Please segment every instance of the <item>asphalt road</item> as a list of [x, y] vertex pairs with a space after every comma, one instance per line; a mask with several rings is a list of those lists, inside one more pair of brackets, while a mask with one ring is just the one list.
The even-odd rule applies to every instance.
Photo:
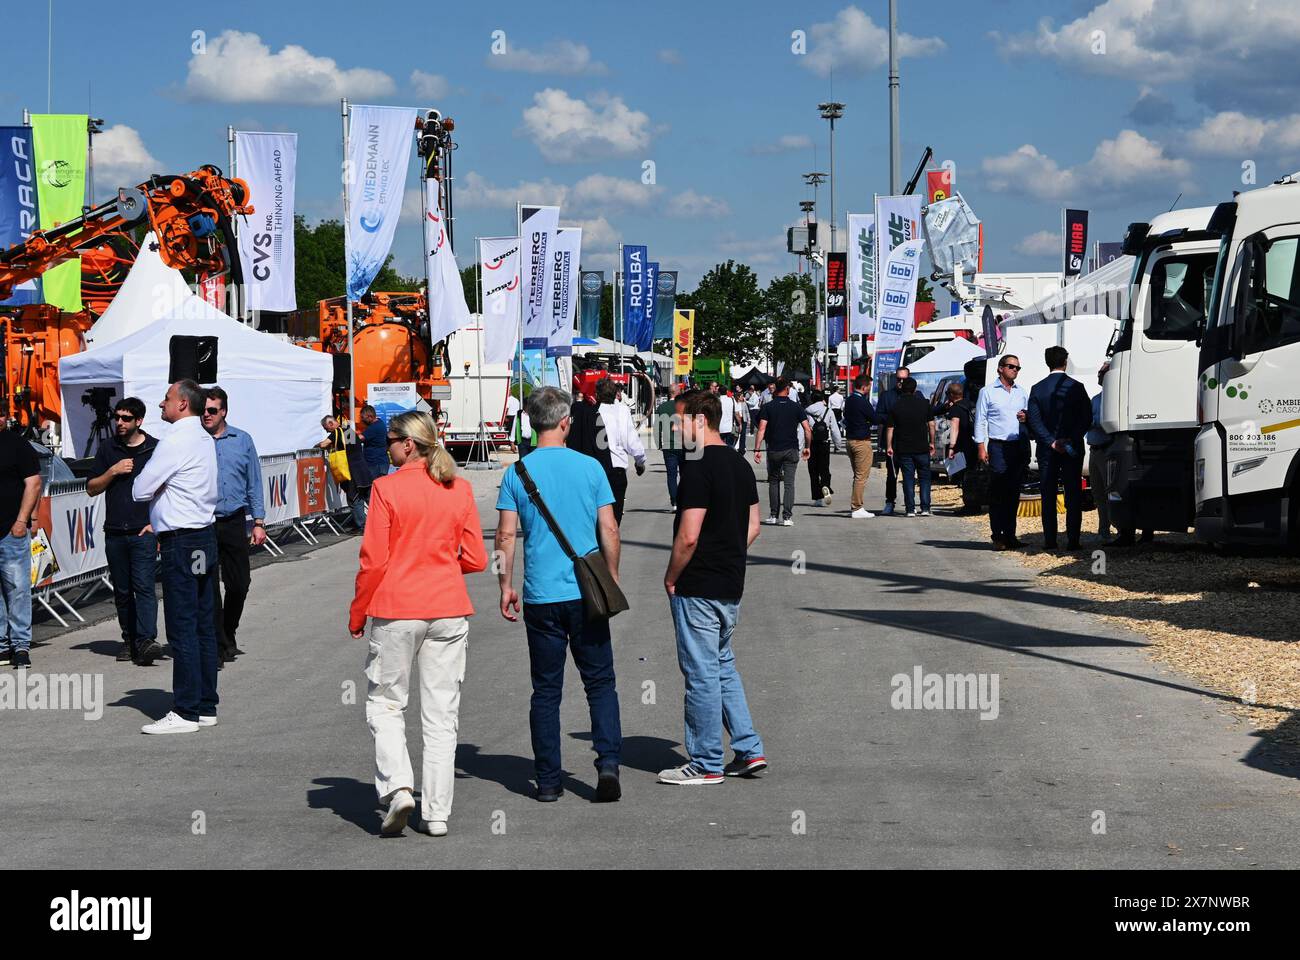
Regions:
[[[1079, 612], [1080, 600], [1040, 589], [1012, 557], [994, 554], [949, 517], [846, 519], [847, 461], [832, 461], [840, 492], [833, 510], [812, 509], [802, 469], [794, 528], [764, 528], [752, 555], [736, 648], [754, 716], [773, 764], [765, 776], [700, 789], [656, 785], [655, 772], [682, 761], [682, 687], [661, 580], [672, 529], [660, 465], [631, 483], [624, 524], [623, 578], [633, 606], [614, 626], [625, 741], [623, 801], [592, 805], [594, 776], [581, 686], [571, 666], [562, 717], [568, 793], [549, 806], [531, 800], [527, 656], [522, 627], [496, 614], [494, 577], [470, 578], [475, 605], [461, 715], [456, 794], [450, 837], [382, 840], [372, 780], [372, 744], [364, 719], [364, 647], [344, 632], [358, 542], [351, 540], [257, 570], [239, 642], [249, 654], [220, 674], [220, 726], [190, 736], [144, 737], [138, 727], [170, 706], [170, 663], [143, 669], [114, 662], [117, 633], [112, 619], [54, 637], [34, 650], [35, 672], [102, 674], [107, 705], [97, 721], [72, 711], [0, 710], [0, 867], [817, 867], [1284, 867], [1300, 862], [1300, 768], [1277, 765], [1259, 740], [1225, 714], [1217, 698], [1145, 659], [1140, 641]], [[894, 676], [922, 673], [998, 675], [996, 709], [895, 709]], [[494, 527], [494, 474], [473, 473], [486, 530]], [[871, 503], [879, 503], [883, 476], [873, 472]], [[420, 748], [417, 718], [408, 727], [414, 756]]]

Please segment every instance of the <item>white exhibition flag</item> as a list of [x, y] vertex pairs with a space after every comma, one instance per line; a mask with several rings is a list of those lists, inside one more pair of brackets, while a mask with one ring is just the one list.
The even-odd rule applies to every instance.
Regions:
[[567, 227], [559, 230], [556, 235], [551, 257], [552, 271], [552, 286], [550, 326], [547, 338], [547, 358], [571, 357], [579, 289], [578, 284], [582, 229]]
[[875, 215], [871, 214], [848, 214], [847, 282], [848, 306], [848, 331], [850, 335], [869, 335], [876, 331]]
[[410, 108], [353, 105], [350, 113], [348, 166], [347, 170], [349, 206], [345, 259], [347, 267], [347, 293], [355, 301], [366, 293], [388, 256], [401, 210], [417, 112]]
[[523, 249], [521, 264], [525, 300], [523, 304], [523, 349], [528, 350], [542, 350], [546, 348], [550, 327], [553, 272], [550, 268], [550, 254], [558, 228], [559, 206], [522, 206], [521, 211], [521, 238]]
[[877, 354], [900, 350], [913, 328], [917, 281], [921, 271], [921, 256], [924, 240], [918, 237], [896, 246], [888, 255], [880, 280], [880, 305], [875, 342]]
[[518, 346], [520, 314], [519, 237], [504, 238], [488, 238], [480, 240], [480, 283], [482, 310], [480, 321], [483, 331], [483, 359], [485, 363], [510, 363], [514, 358]]
[[237, 176], [248, 184], [250, 201], [256, 211], [239, 225], [238, 247], [248, 308], [255, 311], [291, 311], [296, 310], [294, 224], [297, 134], [235, 131]]
[[425, 235], [429, 242], [427, 273], [429, 284], [427, 295], [431, 343], [437, 343], [471, 322], [471, 315], [465, 300], [463, 283], [446, 229], [439, 204], [440, 182], [432, 177], [425, 181], [425, 216], [429, 222]]
[[888, 254], [901, 244], [922, 237], [921, 218], [922, 197], [916, 194], [903, 196], [881, 196], [876, 198], [876, 267], [877, 321], [884, 316], [883, 304], [884, 272]]

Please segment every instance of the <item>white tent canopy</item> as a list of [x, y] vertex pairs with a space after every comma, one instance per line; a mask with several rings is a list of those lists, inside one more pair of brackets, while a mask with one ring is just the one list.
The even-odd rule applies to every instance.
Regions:
[[942, 344], [920, 359], [909, 365], [909, 371], [913, 374], [924, 373], [961, 371], [968, 360], [984, 355], [984, 350], [970, 341], [963, 338], [955, 338]]
[[1023, 311], [1003, 321], [1003, 326], [1012, 326], [1059, 322], [1076, 315], [1106, 315], [1120, 321], [1127, 310], [1130, 279], [1134, 263], [1134, 256], [1124, 255], [1048, 294]]
[[154, 233], [149, 233], [145, 237], [126, 279], [106, 310], [85, 335], [87, 349], [103, 346], [143, 328], [166, 316], [172, 316], [175, 308], [195, 298], [179, 272], [163, 263], [158, 253]]
[[[286, 453], [312, 446], [323, 436], [318, 421], [330, 411], [334, 361], [329, 355], [293, 345], [245, 326], [188, 293], [160, 311], [163, 316], [125, 335], [60, 360], [60, 385], [63, 409], [63, 456], [84, 457], [95, 425], [95, 410], [82, 399], [92, 387], [112, 390], [110, 404], [130, 395], [142, 399], [146, 408], [145, 431], [160, 437], [170, 428], [160, 417], [159, 405], [170, 382], [175, 337], [213, 338], [216, 352], [216, 379], [205, 385], [219, 384], [228, 392], [230, 423], [251, 433], [260, 454]], [[199, 342], [200, 351], [211, 349], [212, 340]]]

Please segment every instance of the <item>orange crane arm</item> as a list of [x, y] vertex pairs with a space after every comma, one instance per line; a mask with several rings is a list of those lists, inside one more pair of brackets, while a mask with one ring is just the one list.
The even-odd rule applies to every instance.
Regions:
[[206, 165], [185, 175], [156, 175], [134, 189], [119, 189], [117, 199], [96, 207], [77, 218], [46, 231], [34, 231], [26, 241], [0, 252], [0, 301], [8, 299], [15, 287], [76, 256], [80, 250], [97, 245], [106, 237], [124, 234], [147, 218], [159, 242], [159, 253], [164, 263], [177, 269], [193, 269], [210, 275], [230, 271], [235, 284], [242, 281], [232, 228], [233, 217], [253, 213], [247, 183], [237, 178], [225, 178], [217, 167]]

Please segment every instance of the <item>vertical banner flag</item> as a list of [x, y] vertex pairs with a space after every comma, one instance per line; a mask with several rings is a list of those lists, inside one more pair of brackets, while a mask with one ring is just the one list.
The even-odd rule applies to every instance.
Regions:
[[581, 271], [581, 282], [580, 336], [584, 339], [597, 339], [599, 335], [601, 307], [603, 298], [604, 278], [603, 272], [593, 271]]
[[846, 296], [847, 252], [829, 252], [826, 258], [826, 303], [827, 325], [827, 347], [833, 349], [846, 339], [846, 329], [847, 307]]
[[985, 304], [981, 318], [981, 322], [986, 358], [994, 358], [998, 352], [998, 327], [991, 304]]
[[514, 359], [518, 343], [518, 327], [520, 312], [519, 237], [504, 238], [488, 238], [480, 240], [480, 285], [482, 308], [481, 323], [484, 339], [483, 363], [507, 363]]
[[853, 335], [873, 334], [876, 328], [875, 259], [875, 214], [848, 214], [848, 230], [849, 244], [847, 270], [848, 332]]
[[[1097, 267], [1103, 266], [1113, 261], [1122, 255], [1123, 242], [1100, 242], [1095, 245], [1096, 255], [1096, 263]], [[0, 237], [3, 237], [3, 230], [0, 228]]]
[[646, 246], [624, 245], [623, 250], [623, 294], [622, 313], [623, 321], [622, 342], [636, 345], [641, 339], [641, 329], [645, 321], [646, 273], [647, 251]]
[[521, 238], [526, 254], [521, 261], [524, 277], [525, 299], [523, 305], [523, 350], [544, 350], [547, 345], [552, 309], [552, 284], [553, 272], [550, 268], [551, 251], [558, 228], [559, 206], [522, 206], [521, 211]]
[[901, 349], [912, 329], [918, 276], [921, 270], [921, 252], [924, 241], [918, 238], [905, 241], [890, 252], [881, 276], [880, 291], [880, 309], [876, 339], [876, 352], [887, 352]]
[[953, 187], [951, 183], [951, 175], [948, 169], [927, 172], [927, 205], [948, 199], [953, 195]]
[[[917, 195], [904, 196], [883, 196], [876, 199], [876, 219], [878, 240], [876, 250], [877, 337], [879, 338], [880, 324], [885, 315], [885, 270], [888, 257], [892, 251], [902, 244], [921, 237], [921, 214], [922, 198]], [[882, 349], [877, 341], [877, 350]]]
[[1082, 273], [1087, 249], [1088, 210], [1065, 209], [1063, 213], [1064, 223], [1064, 276], [1068, 278]]
[[[40, 230], [37, 177], [32, 130], [27, 127], [0, 126], [0, 250], [25, 242], [35, 230]], [[21, 305], [41, 302], [42, 289], [39, 277], [15, 287], [11, 297], [0, 305]]]
[[673, 354], [674, 376], [686, 376], [693, 370], [694, 330], [694, 310], [674, 310]]
[[353, 105], [350, 113], [348, 166], [347, 171], [349, 203], [346, 259], [348, 296], [354, 301], [364, 295], [388, 257], [401, 209], [417, 111], [409, 108]]
[[659, 269], [659, 262], [646, 262], [645, 285], [644, 314], [641, 326], [634, 342], [638, 351], [648, 351], [652, 349], [652, 345], [657, 299], [657, 289]]
[[[32, 116], [32, 126], [41, 230], [47, 230], [81, 216], [85, 201], [85, 182], [88, 146], [87, 115], [36, 114]], [[45, 301], [69, 312], [82, 310], [80, 260], [75, 258], [45, 272], [42, 277], [42, 289]]]
[[673, 321], [678, 275], [678, 271], [657, 271], [653, 340], [671, 340], [673, 333]]
[[235, 131], [236, 168], [239, 177], [247, 182], [255, 213], [241, 226], [238, 241], [248, 308], [255, 311], [292, 311], [296, 309], [294, 227], [297, 134]]
[[562, 228], [556, 235], [551, 257], [552, 283], [551, 308], [546, 353], [548, 359], [571, 356], [576, 314], [578, 290], [574, 282], [579, 272], [582, 230], [578, 228]]
[[440, 182], [432, 177], [425, 181], [424, 215], [429, 222], [427, 234], [430, 248], [426, 253], [428, 259], [426, 276], [429, 284], [427, 295], [430, 343], [437, 343], [471, 322], [471, 315], [465, 300], [463, 284], [452, 248], [446, 232], [439, 203]]

